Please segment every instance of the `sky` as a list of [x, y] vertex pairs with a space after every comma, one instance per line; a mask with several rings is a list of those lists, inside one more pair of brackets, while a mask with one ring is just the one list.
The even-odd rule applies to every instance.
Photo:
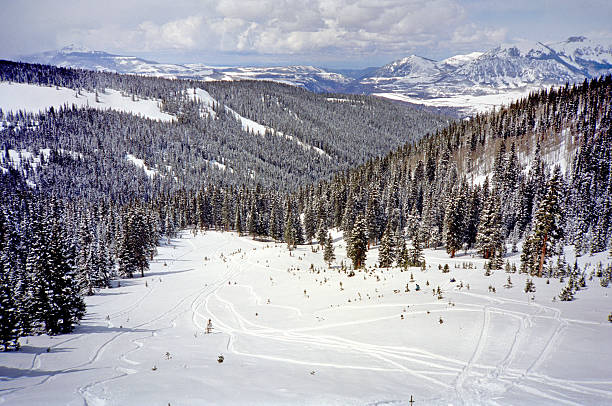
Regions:
[[43, 51], [59, 49], [70, 44], [90, 49], [144, 57], [161, 62], [186, 63], [203, 63], [211, 65], [279, 65], [302, 64], [339, 68], [359, 68], [382, 65], [411, 54], [415, 54], [437, 60], [457, 54], [486, 50], [501, 44], [527, 41], [558, 42], [575, 35], [584, 35], [590, 38], [612, 38], [612, 0], [309, 0], [54, 0], [1, 0], [0, 8], [4, 17], [0, 29], [0, 58], [11, 59]]

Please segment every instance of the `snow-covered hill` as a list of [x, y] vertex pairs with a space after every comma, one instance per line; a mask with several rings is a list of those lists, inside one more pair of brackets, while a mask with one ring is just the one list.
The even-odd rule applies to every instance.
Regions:
[[[536, 280], [536, 293], [525, 294], [526, 275], [497, 272], [484, 277], [483, 260], [465, 254], [451, 260], [443, 251], [426, 250], [427, 270], [372, 269], [350, 277], [337, 267], [326, 268], [321, 254], [304, 245], [290, 254], [283, 245], [237, 237], [234, 233], [207, 232], [194, 238], [190, 232], [160, 248], [146, 277], [120, 281], [120, 286], [88, 298], [88, 315], [74, 333], [55, 337], [41, 336], [21, 338], [22, 351], [2, 354], [0, 369], [0, 405], [90, 405], [313, 404], [408, 404], [409, 400], [428, 405], [473, 404], [603, 405], [612, 403], [611, 351], [612, 329], [607, 319], [610, 301], [609, 288], [600, 287], [596, 277], [570, 302], [552, 301], [565, 284], [555, 280]], [[608, 262], [607, 253], [578, 259], [580, 266], [593, 270], [598, 261]], [[338, 264], [345, 259], [345, 248], [340, 233], [334, 233]], [[376, 263], [377, 249], [368, 252], [368, 266]], [[444, 274], [437, 267], [449, 263], [450, 271]], [[431, 293], [440, 286], [442, 299]], [[213, 332], [205, 334], [209, 318]], [[513, 286], [505, 288], [509, 276]], [[507, 258], [517, 262], [517, 254]]]
[[114, 89], [107, 89], [103, 92], [96, 93], [84, 91], [76, 92], [75, 90], [61, 87], [40, 86], [26, 83], [15, 83], [0, 81], [0, 109], [5, 112], [14, 111], [12, 112], [22, 111], [36, 113], [47, 110], [51, 107], [58, 109], [63, 106], [89, 107], [104, 110], [108, 109], [130, 113], [143, 117], [168, 122], [177, 118], [160, 110], [160, 101], [135, 98]]

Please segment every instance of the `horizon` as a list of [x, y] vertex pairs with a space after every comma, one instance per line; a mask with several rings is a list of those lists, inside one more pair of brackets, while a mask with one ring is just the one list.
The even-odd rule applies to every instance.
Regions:
[[[525, 45], [533, 46], [541, 42], [539, 41], [530, 41], [522, 40], [515, 43], [500, 43], [488, 49], [469, 51], [459, 53], [455, 53], [443, 58], [437, 59], [430, 58], [422, 55], [414, 54], [406, 55], [397, 59], [387, 61], [379, 65], [366, 65], [362, 66], [348, 65], [322, 65], [314, 64], [309, 61], [303, 61], [296, 63], [260, 62], [247, 64], [235, 63], [228, 63], [224, 64], [218, 63], [208, 63], [205, 61], [185, 61], [169, 59], [165, 60], [156, 59], [157, 54], [152, 54], [135, 52], [131, 54], [125, 53], [110, 52], [103, 49], [93, 49], [86, 46], [73, 43], [54, 49], [45, 50], [37, 53], [25, 55], [20, 55], [12, 60], [20, 61], [24, 58], [49, 53], [58, 53], [65, 50], [68, 50], [74, 53], [89, 53], [97, 52], [104, 53], [115, 56], [134, 57], [152, 63], [182, 65], [199, 64], [213, 68], [229, 68], [252, 67], [256, 68], [275, 67], [308, 66], [323, 69], [329, 71], [358, 71], [380, 67], [409, 57], [414, 56], [438, 62], [458, 56], [465, 56], [476, 53], [483, 54], [499, 47], [505, 47]], [[597, 42], [597, 39], [593, 39], [582, 35], [572, 35], [566, 38], [554, 41], [542, 43], [546, 45], [570, 41], [576, 38]], [[609, 43], [612, 48], [612, 37], [605, 38]]]
[[163, 0], [123, 2], [112, 0], [101, 6], [69, 0], [58, 4], [37, 0], [30, 2], [11, 2], [5, 6], [6, 15], [12, 16], [0, 28], [4, 40], [0, 45], [0, 58], [14, 60], [24, 56], [62, 48], [69, 43], [118, 55], [128, 55], [163, 63], [199, 63], [211, 66], [275, 66], [308, 65], [333, 69], [360, 69], [380, 66], [413, 54], [435, 60], [442, 60], [455, 55], [486, 51], [498, 45], [526, 41], [550, 43], [562, 41], [572, 36], [581, 35], [594, 40], [612, 37], [609, 21], [612, 14], [612, 4], [602, 0], [591, 0], [577, 4], [571, 1], [534, 1], [519, 0], [509, 4], [500, 0], [409, 0], [370, 1], [322, 0], [306, 4], [296, 0], [287, 0], [281, 4], [268, 0], [219, 0], [178, 0], [170, 6]]

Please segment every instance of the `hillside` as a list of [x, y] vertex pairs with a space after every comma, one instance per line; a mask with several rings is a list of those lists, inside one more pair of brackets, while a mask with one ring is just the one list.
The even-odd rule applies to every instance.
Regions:
[[[316, 94], [291, 86], [268, 82], [237, 82], [225, 83], [171, 80], [93, 72], [5, 62], [0, 65], [0, 108], [4, 113], [0, 119], [9, 130], [2, 134], [4, 148], [39, 155], [40, 149], [69, 150], [79, 154], [90, 167], [124, 165], [126, 153], [144, 161], [157, 175], [158, 189], [198, 188], [210, 181], [226, 185], [256, 184], [289, 191], [388, 152], [394, 147], [415, 140], [448, 123], [448, 119], [371, 97]], [[45, 165], [28, 175], [35, 183], [46, 182]], [[37, 116], [41, 109], [54, 107], [54, 111]], [[117, 178], [118, 173], [107, 173], [105, 177]], [[233, 95], [239, 95], [241, 105], [237, 104]], [[143, 118], [131, 118], [126, 112]], [[39, 123], [34, 131], [31, 122]], [[96, 181], [81, 179], [84, 184]]]

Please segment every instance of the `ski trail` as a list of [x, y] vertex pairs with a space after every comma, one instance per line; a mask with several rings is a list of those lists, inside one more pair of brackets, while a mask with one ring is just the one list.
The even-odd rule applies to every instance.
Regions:
[[468, 399], [469, 394], [465, 387], [465, 382], [470, 376], [472, 366], [481, 355], [485, 345], [490, 324], [490, 315], [488, 306], [483, 307], [483, 322], [480, 335], [474, 351], [468, 362], [458, 376], [455, 382], [455, 390], [460, 400], [464, 404], [476, 403], [477, 399]]
[[[229, 335], [227, 349], [233, 353], [239, 355], [302, 365], [306, 365], [344, 369], [354, 369], [378, 371], [400, 371], [433, 383], [439, 386], [450, 388], [451, 386], [426, 374], [410, 369], [391, 359], [387, 353], [367, 344], [361, 343], [332, 336], [311, 336], [299, 334], [284, 330], [272, 329], [261, 326], [256, 330], [248, 330], [245, 324], [253, 324], [237, 313], [233, 304], [220, 298], [216, 293], [210, 296], [223, 303], [230, 312], [232, 317], [238, 323], [238, 328], [231, 327], [218, 316], [214, 316], [218, 328]], [[238, 335], [245, 335], [262, 339], [268, 339], [295, 344], [315, 345], [323, 348], [337, 351], [361, 353], [391, 364], [393, 368], [371, 367], [360, 365], [346, 365], [285, 357], [247, 352], [238, 350], [235, 347]], [[414, 359], [409, 359], [413, 362], [422, 363], [430, 367], [446, 368], [437, 364]], [[206, 309], [209, 314], [215, 314], [211, 311], [208, 299], [205, 304]], [[397, 356], [395, 353], [390, 356]]]
[[[96, 386], [104, 384], [111, 381], [116, 380], [129, 375], [115, 368], [119, 375], [112, 377], [95, 381], [77, 388], [77, 391], [83, 399], [85, 404], [88, 404], [88, 397], [92, 400], [100, 400], [91, 394], [91, 390]], [[203, 291], [209, 289], [206, 287], [189, 295], [185, 296], [169, 309], [154, 318], [139, 324], [132, 328], [136, 329], [144, 327], [172, 314], [194, 295], [198, 296]], [[137, 340], [143, 340], [151, 336], [148, 335], [132, 340], [136, 347], [120, 354], [119, 359], [132, 365], [138, 365], [138, 362], [130, 360], [127, 355], [133, 352], [141, 350], [145, 347], [143, 342]], [[191, 250], [189, 250], [183, 254], [174, 258], [173, 261], [184, 257], [194, 252], [197, 248], [190, 239], [184, 240], [191, 246]], [[221, 248], [218, 248], [215, 253], [219, 252]], [[173, 319], [174, 321], [178, 315]], [[160, 328], [155, 331], [161, 330]]]

